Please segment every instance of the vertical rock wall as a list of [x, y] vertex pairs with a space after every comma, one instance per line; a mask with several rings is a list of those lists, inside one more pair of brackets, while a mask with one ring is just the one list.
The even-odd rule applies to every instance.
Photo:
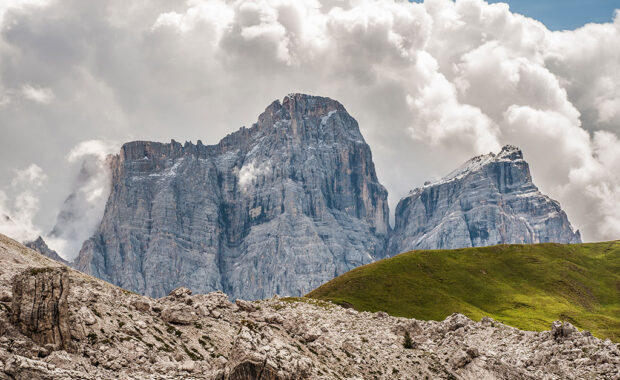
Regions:
[[85, 242], [76, 263], [77, 268], [130, 290], [153, 296], [162, 296], [178, 286], [187, 286], [200, 293], [221, 289], [234, 298], [256, 299], [274, 295], [301, 295], [338, 275], [383, 256], [389, 232], [387, 192], [377, 179], [370, 149], [364, 140], [355, 121], [339, 102], [326, 98], [294, 94], [271, 104], [251, 128], [243, 128], [227, 136], [217, 145], [142, 142], [126, 143], [112, 162], [112, 189], [101, 224], [92, 238]]

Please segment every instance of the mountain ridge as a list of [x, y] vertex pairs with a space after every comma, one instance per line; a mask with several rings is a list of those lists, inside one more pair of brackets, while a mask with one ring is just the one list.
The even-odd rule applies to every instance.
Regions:
[[[233, 297], [262, 298], [275, 294], [299, 295], [355, 267], [417, 247], [417, 240], [430, 232], [440, 236], [454, 218], [466, 221], [456, 225], [470, 236], [440, 237], [433, 248], [453, 248], [472, 245], [523, 242], [527, 233], [540, 240], [528, 223], [519, 221], [536, 215], [538, 226], [548, 221], [542, 211], [554, 208], [561, 220], [555, 230], [543, 231], [548, 240], [561, 242], [580, 241], [558, 203], [540, 193], [533, 183], [521, 151], [513, 146], [505, 146], [500, 152], [474, 157], [436, 183], [427, 183], [401, 200], [396, 210], [396, 225], [391, 229], [386, 191], [377, 178], [370, 148], [366, 143], [355, 120], [337, 100], [296, 93], [270, 103], [254, 124], [227, 135], [216, 144], [169, 142], [134, 141], [123, 144], [118, 155], [110, 156], [112, 186], [104, 214], [97, 231], [84, 244], [74, 263], [76, 268], [134, 291], [154, 295], [163, 295], [178, 285], [190, 286], [197, 291], [224, 290]], [[460, 183], [466, 177], [480, 173], [479, 182], [490, 189], [484, 196], [499, 204], [505, 199], [506, 181], [495, 181], [496, 173], [481, 171], [492, 163], [502, 163], [501, 173], [514, 173], [519, 185], [531, 193], [519, 206], [518, 216], [511, 207], [498, 207], [502, 218], [517, 221], [517, 233], [507, 233], [504, 221], [488, 213], [486, 198], [472, 199], [469, 182], [461, 190], [461, 197], [451, 202], [452, 190], [440, 194], [436, 189]], [[459, 207], [438, 211], [434, 219], [428, 217], [427, 204], [411, 202], [413, 209], [404, 203], [427, 192], [433, 202], [458, 203]], [[491, 235], [492, 239], [474, 239], [471, 233]], [[474, 225], [465, 219], [475, 215]]]
[[[498, 154], [491, 152], [486, 154], [475, 156], [470, 159], [456, 169], [445, 176], [434, 182], [428, 181], [421, 187], [423, 188], [443, 184], [451, 181], [460, 179], [488, 164], [493, 161], [506, 161], [511, 162], [524, 161], [522, 150], [513, 145], [507, 145], [503, 146]], [[412, 189], [410, 193], [415, 192], [416, 189]]]
[[38, 236], [38, 238], [32, 241], [24, 243], [24, 247], [25, 246], [31, 249], [40, 253], [44, 256], [64, 264], [68, 265], [71, 263], [61, 257], [55, 250], [52, 250], [41, 236]]

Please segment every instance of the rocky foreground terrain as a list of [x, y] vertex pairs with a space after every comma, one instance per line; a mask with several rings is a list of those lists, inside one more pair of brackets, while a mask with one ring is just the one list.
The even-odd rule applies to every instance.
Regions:
[[[177, 288], [164, 298], [154, 299], [132, 293], [59, 264], [5, 237], [0, 234], [0, 379], [7, 379], [244, 379], [523, 379], [620, 379], [620, 348], [609, 340], [603, 341], [566, 323], [555, 322], [549, 332], [527, 332], [506, 326], [487, 318], [477, 323], [457, 313], [440, 322], [391, 317], [384, 313], [358, 312], [318, 300], [275, 298], [253, 302], [238, 300], [232, 304], [222, 292], [193, 295], [189, 289]], [[403, 348], [404, 337], [407, 331], [412, 338], [411, 348]]]

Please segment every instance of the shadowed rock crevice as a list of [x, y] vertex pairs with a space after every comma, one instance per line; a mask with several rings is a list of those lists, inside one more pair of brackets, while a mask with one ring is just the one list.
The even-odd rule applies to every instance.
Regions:
[[50, 344], [55, 349], [61, 349], [70, 350], [71, 346], [70, 342], [69, 315], [68, 303], [69, 283], [67, 272], [67, 268], [31, 268], [14, 277], [12, 289], [13, 293], [11, 322], [25, 335], [29, 337], [35, 342], [42, 346]]
[[[278, 375], [278, 370], [268, 365], [266, 360], [262, 362], [258, 362], [247, 360], [240, 363], [233, 368], [228, 376], [223, 377], [222, 380], [287, 380], [289, 379]], [[294, 377], [297, 379], [302, 379], [302, 377]]]

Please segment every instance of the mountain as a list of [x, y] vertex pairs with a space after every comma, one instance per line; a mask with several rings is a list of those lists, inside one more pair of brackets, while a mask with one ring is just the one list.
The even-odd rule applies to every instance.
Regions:
[[251, 128], [242, 128], [213, 146], [172, 142], [168, 144], [140, 141], [124, 144], [119, 154], [111, 159], [112, 187], [102, 221], [93, 236], [85, 242], [75, 263], [75, 268], [130, 290], [155, 297], [163, 296], [178, 286], [187, 286], [199, 294], [220, 289], [234, 298], [260, 299], [276, 294], [289, 295], [302, 294], [351, 269], [384, 256], [389, 232], [387, 192], [377, 179], [370, 149], [359, 131], [358, 125], [341, 104], [331, 99], [298, 94], [292, 94], [269, 105]]
[[[186, 288], [177, 288], [165, 297], [154, 299], [130, 292], [61, 265], [1, 235], [0, 236], [0, 379], [171, 379], [262, 380], [319, 379], [408, 379], [421, 378], [444, 379], [553, 379], [614, 378], [620, 365], [620, 347], [608, 340], [597, 339], [587, 332], [580, 332], [568, 322], [552, 322], [549, 330], [540, 332], [520, 331], [488, 318], [475, 322], [457, 313], [440, 322], [392, 317], [383, 312], [371, 313], [342, 308], [328, 302], [304, 298], [274, 298], [253, 302], [238, 300], [233, 304], [222, 292], [194, 295]], [[412, 338], [408, 349], [404, 347], [406, 333]]]
[[[221, 289], [233, 298], [260, 299], [276, 294], [298, 296], [351, 269], [407, 250], [457, 248], [508, 243], [535, 243], [542, 242], [579, 243], [580, 239], [557, 202], [540, 193], [532, 181], [528, 165], [519, 149], [507, 145], [500, 153], [476, 157], [438, 182], [425, 184], [400, 201], [396, 210], [395, 229], [390, 229], [386, 190], [378, 181], [370, 149], [361, 134], [357, 123], [340, 103], [332, 99], [299, 94], [292, 94], [269, 105], [251, 128], [242, 128], [213, 145], [136, 141], [124, 144], [119, 154], [107, 159], [111, 169], [111, 188], [103, 216], [94, 234], [83, 245], [73, 265], [80, 270], [130, 290], [155, 297], [164, 295], [178, 286], [187, 286], [200, 293]], [[69, 197], [50, 236], [60, 236], [69, 241], [86, 230], [84, 216], [96, 214], [84, 206], [84, 194], [74, 193]], [[89, 181], [98, 167], [85, 166], [79, 184]]]
[[40, 235], [36, 240], [29, 242], [24, 243], [25, 246], [38, 252], [47, 257], [51, 259], [67, 265], [69, 264], [68, 262], [58, 255], [58, 253], [50, 248], [48, 246], [44, 240]]
[[581, 243], [579, 231], [574, 233], [565, 213], [557, 202], [542, 194], [532, 181], [528, 165], [518, 147], [504, 146], [498, 155], [492, 153], [473, 158], [445, 177], [434, 183], [427, 182], [423, 187], [415, 189], [398, 203], [395, 215], [395, 227], [389, 243], [388, 253], [395, 254], [414, 249], [448, 249], [514, 243], [526, 244], [547, 242], [566, 243]]
[[488, 316], [507, 324], [521, 329], [542, 331], [548, 328], [549, 324], [558, 319], [568, 321], [580, 328], [587, 329], [597, 336], [620, 342], [620, 241], [614, 242], [564, 245], [548, 243], [531, 245], [505, 245], [448, 250], [424, 250], [408, 252], [355, 269], [331, 281], [312, 292], [307, 296], [352, 306], [359, 311], [385, 311], [392, 315], [427, 320], [442, 320], [456, 311], [476, 320]]

